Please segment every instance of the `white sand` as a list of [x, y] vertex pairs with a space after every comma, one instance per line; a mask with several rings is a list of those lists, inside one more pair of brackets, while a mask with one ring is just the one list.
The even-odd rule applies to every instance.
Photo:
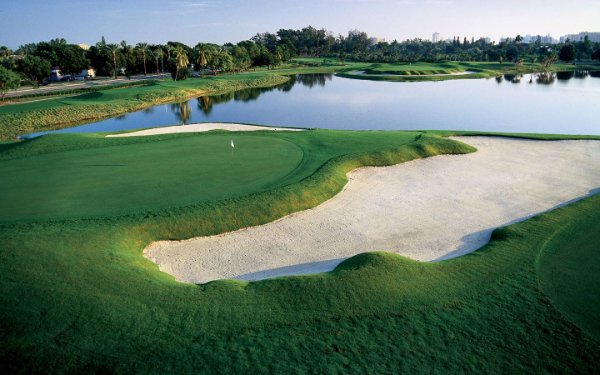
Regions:
[[162, 134], [183, 133], [204, 132], [214, 130], [239, 131], [258, 131], [262, 130], [275, 131], [302, 131], [306, 129], [293, 128], [271, 127], [250, 125], [229, 123], [195, 123], [197, 124], [176, 125], [178, 126], [160, 127], [126, 133], [107, 135], [107, 137], [122, 137], [145, 136]]
[[383, 250], [425, 261], [447, 259], [474, 251], [488, 242], [493, 229], [521, 220], [569, 201], [597, 192], [600, 185], [600, 141], [536, 141], [488, 137], [456, 137], [478, 148], [477, 152], [465, 155], [445, 155], [382, 168], [362, 168], [349, 173], [350, 180], [343, 192], [315, 208], [297, 213], [268, 224], [210, 237], [201, 237], [183, 241], [162, 241], [153, 243], [144, 250], [145, 256], [158, 264], [160, 269], [175, 276], [180, 281], [202, 283], [217, 279], [232, 278], [255, 280], [284, 275], [316, 273], [331, 270], [344, 259], [362, 252]]

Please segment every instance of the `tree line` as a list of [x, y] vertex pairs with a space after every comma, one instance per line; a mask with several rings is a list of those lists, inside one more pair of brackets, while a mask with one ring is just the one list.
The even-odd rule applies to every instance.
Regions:
[[533, 43], [524, 43], [521, 36], [496, 43], [480, 39], [453, 37], [452, 41], [432, 42], [420, 39], [387, 42], [378, 40], [359, 30], [350, 30], [346, 36], [336, 35], [329, 31], [308, 26], [302, 29], [281, 29], [275, 33], [266, 32], [257, 34], [249, 40], [221, 45], [209, 43], [199, 43], [192, 47], [176, 41], [160, 44], [138, 43], [132, 46], [125, 41], [118, 43], [107, 43], [103, 37], [99, 42], [87, 49], [60, 39], [22, 45], [15, 52], [4, 46], [0, 47], [0, 89], [4, 90], [25, 81], [39, 83], [51, 74], [51, 69], [57, 68], [67, 75], [75, 75], [88, 68], [94, 68], [98, 75], [115, 77], [168, 72], [177, 80], [185, 79], [190, 76], [192, 69], [208, 74], [216, 74], [220, 72], [239, 72], [258, 67], [271, 68], [298, 56], [333, 57], [343, 61], [347, 59], [358, 61], [381, 62], [495, 61], [552, 63], [558, 59], [568, 62], [575, 60], [600, 59], [600, 44], [591, 42], [588, 38], [575, 42], [568, 41], [558, 45], [542, 43], [540, 36]]

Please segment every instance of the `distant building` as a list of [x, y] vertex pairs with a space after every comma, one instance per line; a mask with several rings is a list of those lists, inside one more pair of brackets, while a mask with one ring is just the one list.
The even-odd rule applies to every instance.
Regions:
[[545, 45], [550, 44], [554, 44], [558, 41], [555, 39], [550, 35], [549, 34], [545, 36], [537, 35], [528, 35], [530, 34], [523, 36], [523, 43], [530, 44], [535, 43], [539, 37], [541, 43]]
[[591, 43], [592, 42], [600, 42], [600, 32], [581, 32], [577, 34], [568, 34], [560, 37], [560, 42], [562, 43], [566, 41], [567, 39], [574, 42], [583, 41], [586, 35], [588, 37]]
[[81, 43], [76, 45], [78, 45], [78, 46], [84, 50], [86, 50], [86, 51], [90, 49], [90, 46], [87, 44]]
[[433, 32], [432, 38], [432, 42], [435, 43], [442, 41], [442, 37], [441, 37], [440, 33], [436, 32], [434, 34]]

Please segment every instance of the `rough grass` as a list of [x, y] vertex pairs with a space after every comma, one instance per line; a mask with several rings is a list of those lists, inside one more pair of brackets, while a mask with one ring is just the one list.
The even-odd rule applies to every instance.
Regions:
[[[351, 132], [313, 131], [304, 133], [265, 133], [243, 137], [286, 139], [302, 148], [305, 156], [296, 182], [230, 199], [137, 215], [78, 219], [64, 217], [49, 221], [0, 223], [0, 369], [4, 372], [142, 372], [207, 373], [274, 372], [278, 373], [329, 372], [371, 373], [426, 372], [564, 372], [597, 373], [600, 368], [600, 337], [583, 323], [599, 321], [597, 301], [584, 308], [588, 318], [580, 321], [562, 313], [566, 307], [590, 303], [582, 292], [567, 302], [559, 295], [548, 293], [543, 281], [546, 264], [562, 264], [569, 242], [594, 244], [569, 261], [569, 269], [580, 271], [552, 278], [553, 286], [576, 285], [583, 280], [597, 286], [597, 234], [600, 229], [600, 195], [506, 228], [495, 230], [491, 243], [471, 255], [436, 263], [423, 263], [386, 253], [366, 253], [347, 260], [331, 273], [252, 282], [220, 281], [198, 286], [178, 283], [140, 255], [148, 241], [215, 233], [272, 220], [293, 211], [313, 206], [337, 193], [346, 182], [346, 171], [362, 165], [386, 165], [435, 154], [473, 151], [464, 144], [417, 132]], [[46, 136], [33, 141], [0, 145], [2, 163], [13, 163], [32, 158], [62, 154], [78, 159], [84, 149], [101, 150], [104, 143], [118, 152], [142, 143], [158, 147], [173, 140], [218, 139], [219, 134], [107, 139], [91, 136]], [[175, 165], [183, 156], [169, 153], [162, 156]], [[580, 267], [583, 261], [596, 266]]]

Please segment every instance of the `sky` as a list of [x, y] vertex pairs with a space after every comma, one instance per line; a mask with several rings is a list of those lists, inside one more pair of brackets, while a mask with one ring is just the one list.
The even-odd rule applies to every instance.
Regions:
[[64, 37], [69, 43], [95, 44], [103, 35], [109, 43], [125, 40], [131, 45], [139, 42], [160, 43], [179, 41], [192, 46], [199, 42], [210, 42], [220, 44], [248, 39], [259, 32], [275, 32], [281, 28], [296, 29], [310, 25], [344, 35], [351, 29], [365, 31], [371, 36], [395, 40], [402, 40], [416, 38], [431, 39], [433, 32], [438, 32], [446, 39], [455, 35], [468, 38], [490, 36], [494, 41], [503, 36], [510, 37], [529, 34], [559, 36], [583, 31], [600, 32], [600, 0], [352, 0], [312, 0], [296, 1], [274, 0], [96, 0], [0, 0], [0, 44], [14, 49], [23, 44]]

